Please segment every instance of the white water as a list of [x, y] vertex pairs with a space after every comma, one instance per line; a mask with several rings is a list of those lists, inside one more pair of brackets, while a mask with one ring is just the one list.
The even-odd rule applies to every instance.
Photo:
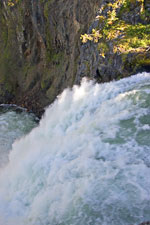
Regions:
[[1, 170], [0, 179], [0, 225], [131, 225], [150, 220], [150, 74], [142, 73], [120, 81], [102, 84], [94, 84], [91, 82], [83, 81], [81, 87], [76, 86], [71, 90], [65, 90], [55, 103], [47, 109], [44, 117], [41, 121], [39, 127], [35, 128], [29, 135], [14, 143], [9, 159], [9, 163], [6, 168]]
[[[11, 150], [13, 142], [17, 139], [18, 139], [22, 136], [30, 132], [32, 128], [36, 126], [35, 118], [34, 115], [30, 114], [28, 114], [25, 110], [15, 107], [16, 106], [9, 107], [5, 105], [0, 105], [0, 167], [4, 166], [8, 160], [8, 155], [10, 150]], [[16, 112], [16, 111], [12, 109], [14, 108], [21, 112]]]

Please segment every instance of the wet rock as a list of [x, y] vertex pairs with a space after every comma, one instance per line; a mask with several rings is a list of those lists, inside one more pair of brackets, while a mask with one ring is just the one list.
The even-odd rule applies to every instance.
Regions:
[[144, 222], [138, 225], [150, 225], [150, 221], [146, 221], [148, 222]]

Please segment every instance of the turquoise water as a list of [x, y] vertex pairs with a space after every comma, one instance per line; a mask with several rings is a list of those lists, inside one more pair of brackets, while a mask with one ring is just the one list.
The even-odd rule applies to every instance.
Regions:
[[14, 106], [2, 105], [0, 105], [0, 167], [4, 166], [8, 161], [9, 151], [11, 150], [13, 142], [17, 139], [21, 138], [24, 135], [30, 132], [34, 126], [35, 127], [37, 125], [37, 121], [36, 117], [32, 114], [28, 114], [24, 109]]
[[[141, 222], [150, 220], [150, 74], [146, 73], [142, 73], [119, 81], [102, 84], [94, 84], [93, 82], [84, 80], [80, 87], [76, 86], [71, 90], [67, 89], [58, 98], [55, 103], [47, 108], [46, 112], [39, 125], [27, 135], [9, 145], [11, 149], [9, 155], [9, 161], [5, 167], [0, 170], [0, 225], [109, 225], [136, 225]], [[18, 131], [20, 136], [34, 127], [33, 119], [25, 120], [24, 117], [17, 118], [17, 122], [22, 121], [18, 128], [24, 131]], [[9, 118], [10, 128], [7, 128], [11, 138], [11, 129], [13, 134], [15, 124], [10, 112], [7, 114], [2, 114], [2, 118]]]

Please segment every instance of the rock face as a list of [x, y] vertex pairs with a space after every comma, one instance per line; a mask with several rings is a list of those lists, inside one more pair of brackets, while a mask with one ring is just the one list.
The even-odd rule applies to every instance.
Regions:
[[[9, 5], [10, 0], [1, 0], [0, 5], [0, 103], [14, 103], [27, 108], [38, 115], [42, 114], [44, 107], [51, 103], [62, 90], [67, 87], [71, 87], [75, 83], [79, 83], [83, 76], [94, 77], [98, 82], [108, 81], [130, 75], [142, 70], [150, 70], [150, 53], [148, 45], [150, 37], [150, 26], [148, 25], [150, 21], [150, 8], [149, 1], [142, 1], [128, 0], [124, 1], [114, 0], [109, 1], [105, 0], [18, 0], [11, 0], [12, 5]], [[88, 39], [82, 43], [80, 39], [81, 35], [88, 32]], [[138, 37], [137, 40], [132, 33], [136, 33]], [[134, 43], [127, 39], [136, 39]], [[108, 33], [113, 35], [109, 37]], [[123, 44], [126, 48], [122, 48]]]
[[21, 105], [30, 109], [39, 114], [42, 114], [43, 108], [53, 101], [60, 92], [65, 88], [73, 85], [75, 78], [77, 67], [77, 62], [79, 55], [81, 41], [80, 40], [80, 36], [82, 32], [86, 32], [98, 8], [98, 0], [35, 0], [22, 0], [15, 2], [13, 6], [8, 6], [8, 0], [2, 0], [0, 3], [0, 83], [0, 103], [13, 103]]
[[140, 0], [139, 1], [133, 0], [131, 1], [127, 0], [123, 1], [116, 0], [114, 1], [102, 1], [98, 12], [95, 18], [95, 21], [91, 24], [90, 28], [86, 34], [82, 36], [83, 45], [81, 47], [79, 65], [77, 71], [76, 81], [79, 82], [85, 74], [90, 77], [94, 77], [100, 82], [106, 82], [114, 79], [118, 79], [143, 71], [150, 71], [150, 12], [150, 5], [149, 1], [145, 0], [144, 1]]

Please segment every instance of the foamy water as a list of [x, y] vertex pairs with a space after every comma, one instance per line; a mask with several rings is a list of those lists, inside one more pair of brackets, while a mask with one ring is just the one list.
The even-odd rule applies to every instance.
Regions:
[[47, 109], [45, 114], [38, 127], [32, 130], [30, 134], [19, 140], [14, 143], [9, 158], [9, 162], [5, 169], [1, 169], [0, 174], [0, 225], [114, 225], [126, 225], [137, 224], [143, 221], [150, 220], [150, 74], [146, 73], [142, 73], [120, 81], [101, 84], [94, 84], [85, 80], [80, 87], [75, 86], [72, 90], [66, 90], [59, 96], [57, 101]]
[[[10, 150], [11, 150], [13, 142], [17, 139], [22, 138], [20, 137], [28, 133], [32, 128], [36, 126], [36, 119], [34, 115], [33, 114], [29, 114], [23, 109], [15, 107], [17, 106], [0, 105], [0, 167], [4, 166], [8, 161], [8, 155]], [[18, 113], [17, 111], [18, 109]]]

